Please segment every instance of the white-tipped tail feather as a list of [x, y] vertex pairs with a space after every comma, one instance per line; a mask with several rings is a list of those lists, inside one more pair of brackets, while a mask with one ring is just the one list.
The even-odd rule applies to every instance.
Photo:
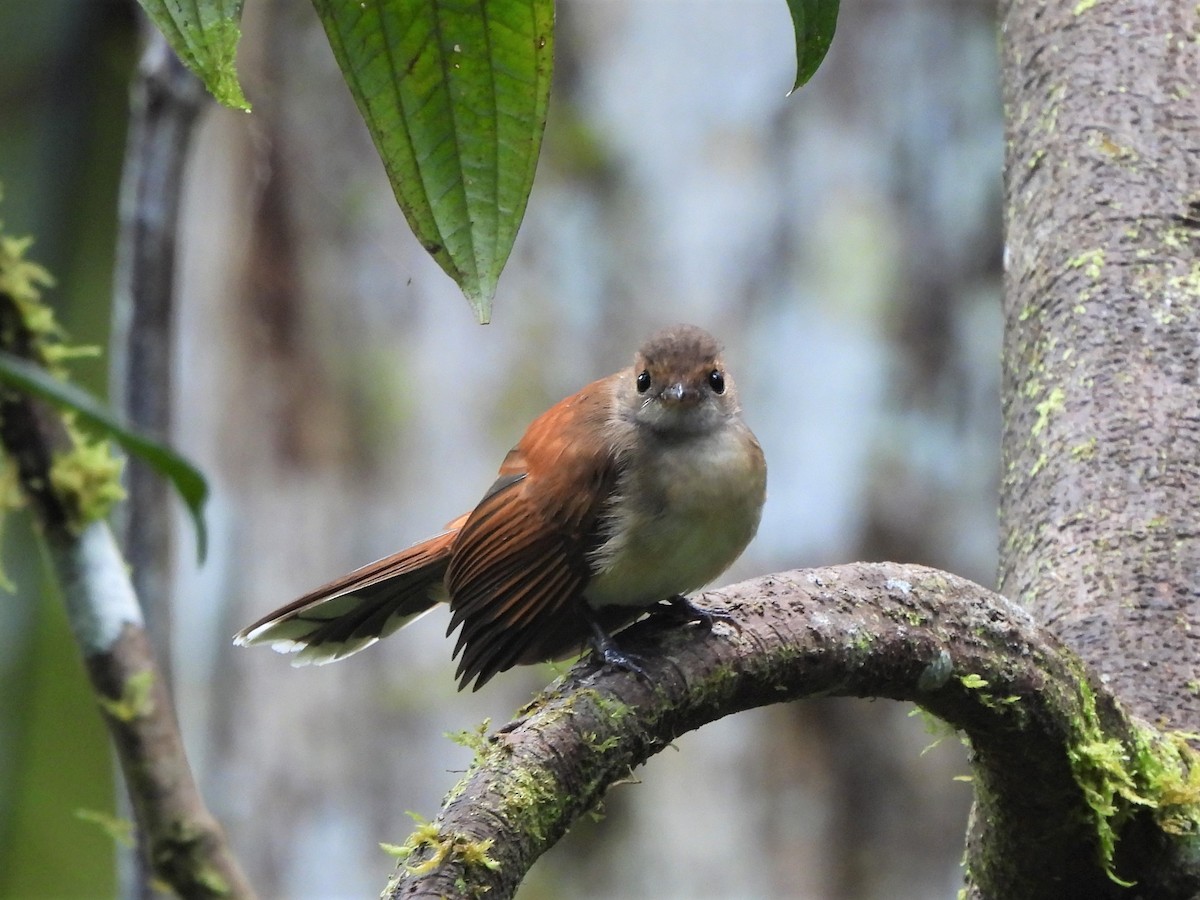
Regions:
[[[292, 666], [323, 665], [350, 656], [373, 644], [426, 614], [432, 606], [418, 612], [405, 614], [400, 610], [395, 611], [386, 619], [379, 633], [355, 635], [339, 642], [314, 640], [316, 634], [324, 624], [347, 613], [347, 607], [342, 607], [343, 611], [329, 616], [319, 615], [324, 610], [319, 606], [298, 616], [269, 621], [236, 635], [233, 642], [239, 646], [266, 645], [278, 653], [294, 655], [290, 661]], [[344, 595], [330, 600], [331, 607], [337, 600], [357, 600], [353, 595]]]
[[443, 582], [457, 528], [452, 528], [435, 537], [363, 567], [313, 591], [246, 628], [233, 638], [238, 646], [267, 645], [278, 652], [293, 655], [292, 665], [323, 664], [347, 657], [371, 645], [424, 614], [437, 603], [446, 600]]

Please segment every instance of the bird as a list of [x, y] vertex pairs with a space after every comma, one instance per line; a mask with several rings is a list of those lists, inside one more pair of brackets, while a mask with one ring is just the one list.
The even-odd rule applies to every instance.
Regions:
[[638, 658], [622, 652], [612, 634], [649, 612], [672, 611], [688, 620], [709, 623], [728, 614], [698, 607], [684, 596], [713, 581], [739, 557], [757, 531], [766, 494], [766, 462], [761, 446], [743, 419], [737, 391], [716, 338], [696, 325], [676, 325], [656, 332], [637, 349], [632, 365], [584, 387], [537, 417], [502, 462], [496, 479], [473, 510], [451, 521], [440, 533], [313, 590], [240, 631], [233, 640], [240, 646], [263, 644], [293, 655], [293, 665], [322, 664], [357, 653], [443, 602], [450, 603], [449, 635], [459, 630], [454, 649], [459, 691], [473, 682], [473, 691], [512, 666], [562, 659], [591, 649], [601, 663], [643, 674]]

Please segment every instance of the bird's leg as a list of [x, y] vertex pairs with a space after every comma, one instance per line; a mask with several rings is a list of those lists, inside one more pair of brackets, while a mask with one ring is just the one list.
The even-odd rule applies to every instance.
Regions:
[[649, 676], [643, 667], [639, 658], [631, 654], [627, 654], [620, 650], [614, 640], [600, 624], [589, 608], [585, 607], [585, 613], [592, 635], [589, 642], [594, 657], [601, 666], [630, 672], [643, 679], [649, 681]]
[[669, 606], [658, 608], [659, 612], [679, 617], [688, 622], [695, 621], [699, 622], [710, 629], [714, 621], [736, 622], [735, 618], [727, 609], [720, 607], [704, 608], [696, 605], [684, 595], [677, 594], [670, 597], [665, 601]]

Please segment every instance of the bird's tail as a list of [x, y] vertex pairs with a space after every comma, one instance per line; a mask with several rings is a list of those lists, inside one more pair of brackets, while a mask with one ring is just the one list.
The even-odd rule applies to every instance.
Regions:
[[267, 644], [279, 652], [294, 654], [293, 665], [322, 664], [349, 656], [399, 629], [444, 600], [443, 580], [461, 521], [456, 521], [443, 533], [356, 570], [301, 597], [239, 632], [233, 641], [240, 646]]

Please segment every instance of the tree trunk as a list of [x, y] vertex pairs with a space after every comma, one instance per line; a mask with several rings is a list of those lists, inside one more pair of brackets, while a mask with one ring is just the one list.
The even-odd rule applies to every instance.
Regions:
[[[1081, 656], [1130, 713], [1164, 730], [1200, 731], [1200, 588], [1200, 535], [1193, 506], [1200, 475], [1200, 271], [1195, 257], [1200, 244], [1200, 110], [1194, 92], [1200, 68], [1200, 8], [1181, 2], [1058, 2], [1033, 4], [1008, 1], [1001, 6], [1003, 79], [1007, 140], [1001, 528], [1000, 591], [1025, 606]], [[1178, 847], [1156, 845], [1162, 831], [1126, 827], [1113, 859], [1113, 875], [1135, 868], [1151, 874], [1138, 886], [1142, 896], [1194, 896], [1195, 885], [1173, 864]], [[968, 865], [978, 872], [1000, 855], [987, 836], [1000, 830], [983, 786]], [[1088, 896], [1124, 891], [1113, 884], [1095, 885]]]
[[1195, 92], [1200, 69], [1200, 10], [1181, 0], [1002, 4], [1003, 56], [1007, 134], [1003, 480], [1000, 591], [1028, 608], [1100, 672], [1130, 711], [1160, 727], [1200, 732], [1200, 537], [1195, 508], [1200, 472], [1200, 171], [1200, 109]]

